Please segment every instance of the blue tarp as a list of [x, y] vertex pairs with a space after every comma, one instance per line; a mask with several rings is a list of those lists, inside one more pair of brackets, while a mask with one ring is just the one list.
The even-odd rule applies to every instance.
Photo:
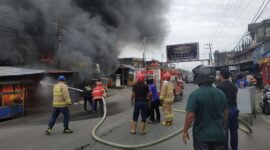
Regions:
[[4, 107], [0, 107], [0, 119], [10, 118], [11, 117], [15, 117], [19, 115], [23, 114], [23, 105], [21, 104], [12, 104], [12, 105]]

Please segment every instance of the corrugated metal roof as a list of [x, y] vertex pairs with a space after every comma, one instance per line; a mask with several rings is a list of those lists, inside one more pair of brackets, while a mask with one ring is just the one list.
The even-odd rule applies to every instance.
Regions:
[[57, 73], [55, 74], [62, 73], [75, 73], [73, 71], [59, 70], [47, 70], [46, 73], [52, 74]]
[[135, 71], [136, 69], [134, 66], [130, 65], [120, 64], [120, 67], [123, 68], [127, 68]]
[[41, 74], [47, 71], [43, 70], [36, 70], [23, 68], [11, 67], [4, 66], [0, 66], [0, 77], [9, 76], [15, 76], [28, 75], [37, 74]]

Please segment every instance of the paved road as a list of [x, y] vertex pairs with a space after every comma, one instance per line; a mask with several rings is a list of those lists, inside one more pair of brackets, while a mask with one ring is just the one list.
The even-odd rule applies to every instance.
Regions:
[[[24, 150], [34, 150], [38, 149], [43, 150], [60, 150], [64, 149], [71, 150], [83, 149], [87, 150], [104, 149], [118, 149], [116, 148], [112, 148], [94, 141], [90, 135], [91, 130], [100, 119], [99, 115], [85, 114], [73, 111], [78, 115], [73, 115], [73, 120], [70, 124], [70, 126], [75, 132], [70, 135], [66, 135], [62, 134], [62, 123], [57, 124], [54, 129], [54, 134], [51, 136], [45, 136], [44, 132], [47, 127], [46, 122], [49, 114], [44, 114], [41, 120], [37, 119], [39, 117], [28, 117], [14, 121], [0, 123], [0, 149], [13, 150], [17, 149]], [[139, 144], [149, 142], [165, 136], [182, 127], [183, 125], [184, 114], [175, 113], [175, 124], [170, 127], [165, 127], [158, 124], [150, 125], [147, 126], [148, 135], [130, 135], [129, 131], [132, 112], [132, 108], [130, 104], [130, 89], [126, 88], [121, 90], [113, 96], [108, 99], [108, 112], [109, 116], [98, 133], [104, 139], [118, 143], [127, 144]], [[270, 146], [270, 141], [269, 137], [270, 131], [270, 125], [266, 123], [261, 119], [259, 118], [255, 120], [253, 127], [254, 134], [250, 135], [240, 132], [240, 143], [239, 150], [268, 150]], [[176, 150], [182, 149], [185, 150], [192, 150], [192, 141], [189, 142], [187, 146], [182, 143], [181, 135], [179, 135], [174, 138], [161, 144], [146, 148], [144, 150], [161, 150], [165, 149]], [[184, 93], [184, 97], [182, 101], [174, 103], [174, 108], [184, 108], [189, 94], [191, 92], [197, 87], [191, 84], [187, 84]], [[83, 115], [87, 117], [81, 117], [78, 114]], [[33, 119], [35, 123], [30, 123]], [[77, 118], [83, 119], [79, 121]]]

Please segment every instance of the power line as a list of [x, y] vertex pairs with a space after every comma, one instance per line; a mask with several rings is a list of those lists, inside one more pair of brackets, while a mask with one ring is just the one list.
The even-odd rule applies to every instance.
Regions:
[[209, 41], [213, 41], [214, 40], [222, 25], [225, 21], [227, 16], [227, 13], [225, 13], [230, 11], [227, 11], [228, 9], [231, 10], [231, 8], [232, 4], [231, 6], [232, 2], [231, 4], [232, 0], [228, 0], [227, 5], [226, 3], [225, 9], [224, 9], [221, 17], [224, 18], [222, 17], [226, 18], [222, 20], [218, 25], [218, 26], [213, 35], [213, 38]]
[[230, 22], [230, 20], [231, 16], [232, 16], [236, 13], [238, 5], [239, 5], [239, 1], [240, 3], [243, 1], [237, 0], [235, 1], [231, 1], [228, 7], [228, 10], [225, 9], [225, 12], [227, 12], [224, 17], [224, 18], [219, 27], [218, 30], [215, 35], [211, 41], [211, 43], [214, 43], [220, 36], [220, 34], [222, 34], [224, 30], [222, 29], [227, 27], [226, 24]]
[[251, 22], [251, 23], [255, 22], [256, 18], [260, 12], [263, 6], [266, 1], [267, 0], [264, 0], [259, 8]]
[[[266, 18], [270, 17], [270, 7], [268, 7], [268, 10], [267, 10], [263, 13], [261, 17], [266, 17]], [[269, 4], [268, 6], [270, 6]], [[268, 15], [268, 16], [267, 17], [267, 15]]]
[[[229, 12], [227, 17], [224, 23], [224, 26], [223, 26], [225, 29], [229, 27], [228, 26], [227, 24], [228, 24], [232, 21], [233, 17], [231, 16], [234, 16], [237, 12], [239, 9], [237, 9], [240, 5], [241, 7], [241, 3], [244, 1], [239, 1], [241, 0], [237, 1], [233, 4], [235, 5], [232, 5], [232, 9], [230, 10], [233, 10]], [[217, 34], [217, 35], [213, 41], [212, 40], [213, 44], [224, 32], [224, 29], [220, 30], [219, 34]]]
[[270, 1], [270, 0], [268, 0], [266, 4], [264, 6], [262, 10], [256, 19], [255, 19], [253, 23], [256, 23], [257, 21], [261, 16], [265, 10], [268, 5], [269, 5]]
[[[270, 0], [268, 0], [265, 4], [265, 0], [264, 0], [256, 13], [251, 22], [252, 23], [256, 23], [256, 21], [260, 18], [262, 14], [265, 10], [265, 9], [268, 5], [270, 1]], [[237, 43], [233, 49], [234, 52], [236, 48], [239, 47], [240, 43], [241, 45], [242, 40], [246, 39], [244, 38], [250, 35], [250, 34], [247, 30], [241, 37], [239, 41]]]
[[[245, 13], [248, 9], [249, 8], [248, 5], [252, 0], [249, 0], [249, 1], [244, 4], [246, 5], [241, 5], [241, 3], [239, 3], [239, 7], [235, 13], [235, 15], [236, 17], [231, 19], [231, 20], [223, 31], [223, 32], [219, 34], [219, 35], [215, 40], [214, 42], [213, 40], [213, 43], [219, 40], [222, 35], [223, 35], [227, 32], [224, 31], [228, 30], [232, 30], [234, 25], [237, 23], [235, 22], [238, 22], [243, 14], [245, 14]], [[244, 9], [241, 9], [242, 8]]]

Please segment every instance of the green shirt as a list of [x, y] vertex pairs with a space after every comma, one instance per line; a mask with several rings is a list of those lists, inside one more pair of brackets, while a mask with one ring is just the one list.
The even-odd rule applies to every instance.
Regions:
[[202, 86], [198, 89], [191, 93], [191, 94], [188, 99], [188, 102], [186, 107], [186, 111], [189, 112], [194, 112], [195, 114], [195, 119], [193, 125], [193, 137], [197, 138], [200, 141], [207, 142], [224, 141], [225, 137], [224, 122], [224, 111], [227, 107], [227, 103], [225, 94], [220, 90], [209, 85], [207, 86]]

